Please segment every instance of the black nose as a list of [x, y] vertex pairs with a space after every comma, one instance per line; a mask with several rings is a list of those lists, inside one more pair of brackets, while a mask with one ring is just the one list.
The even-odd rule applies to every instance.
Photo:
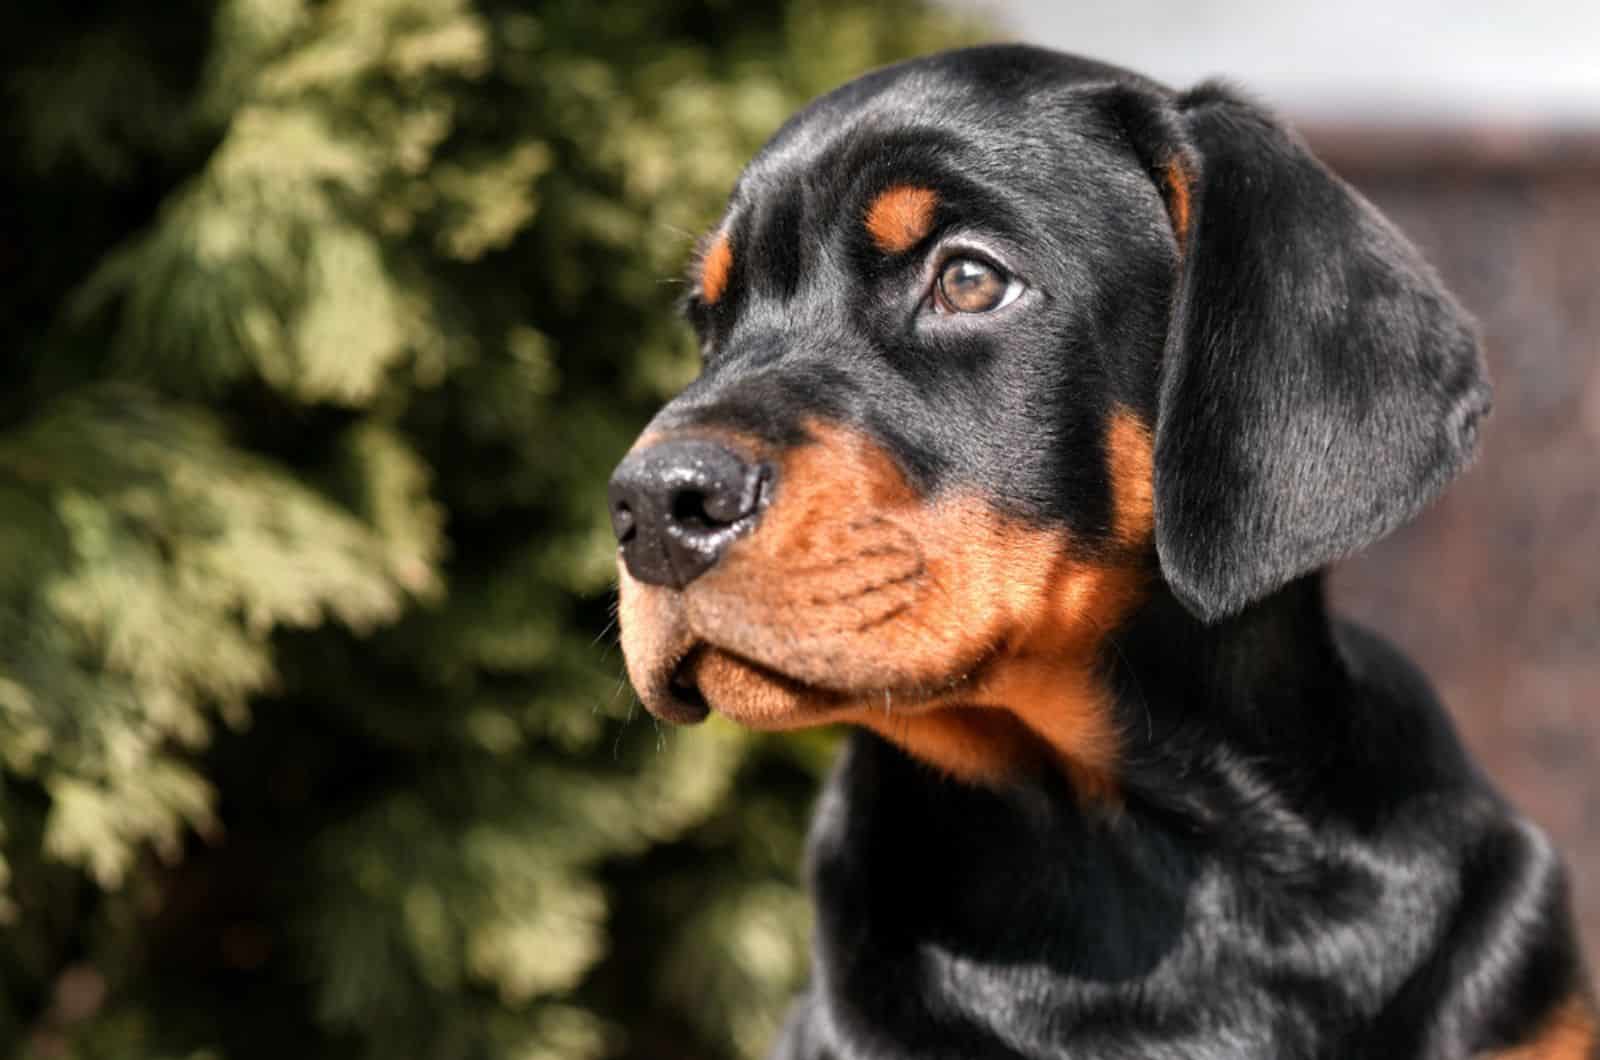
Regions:
[[770, 492], [773, 475], [769, 465], [748, 463], [730, 450], [714, 442], [692, 439], [663, 441], [627, 456], [613, 474], [609, 488], [612, 523], [629, 573], [639, 581], [682, 588], [711, 568], [733, 540], [752, 528]]

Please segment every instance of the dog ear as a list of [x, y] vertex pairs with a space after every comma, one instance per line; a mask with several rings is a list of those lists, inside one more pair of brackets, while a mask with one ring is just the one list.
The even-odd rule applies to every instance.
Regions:
[[1204, 86], [1163, 109], [1161, 124], [1182, 137], [1147, 162], [1163, 189], [1182, 261], [1160, 376], [1154, 460], [1156, 541], [1164, 576], [1184, 605], [1207, 622], [1234, 614], [1294, 579], [1364, 547], [1410, 519], [1470, 461], [1491, 396], [1472, 323], [1412, 245], [1361, 196], [1323, 166], [1297, 136], [1260, 109], [1215, 86]]

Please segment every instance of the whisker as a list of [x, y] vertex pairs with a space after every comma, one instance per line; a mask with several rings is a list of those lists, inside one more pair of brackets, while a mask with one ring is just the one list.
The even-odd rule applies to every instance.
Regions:
[[591, 648], [595, 647], [610, 633], [618, 626], [618, 618], [614, 611], [612, 617], [590, 643]]
[[[635, 719], [639, 702], [637, 695], [630, 695], [626, 713], [621, 723], [617, 727], [612, 750], [613, 761], [619, 761], [621, 756], [620, 751], [621, 742], [625, 733], [631, 726]], [[611, 697], [614, 704], [617, 695], [626, 685], [625, 677]]]
[[670, 232], [692, 243], [697, 241], [701, 237], [696, 233], [689, 231], [671, 223], [657, 219], [655, 222], [657, 228]]

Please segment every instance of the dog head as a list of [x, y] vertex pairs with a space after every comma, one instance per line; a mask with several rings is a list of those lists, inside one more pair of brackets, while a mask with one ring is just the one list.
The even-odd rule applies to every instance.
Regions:
[[958, 774], [981, 777], [1037, 749], [1088, 776], [1108, 763], [1118, 740], [1093, 678], [1104, 639], [1150, 592], [1171, 591], [1204, 622], [1229, 616], [1408, 520], [1469, 460], [1489, 397], [1470, 324], [1408, 242], [1267, 113], [1214, 86], [1180, 96], [1124, 71], [1037, 49], [1003, 46], [948, 53], [875, 72], [816, 101], [787, 123], [748, 166], [694, 265], [688, 313], [703, 346], [703, 373], [655, 418], [612, 479], [612, 515], [620, 542], [622, 639], [631, 678], [649, 710], [669, 720], [696, 721], [710, 708], [764, 729], [846, 720], [872, 726]]

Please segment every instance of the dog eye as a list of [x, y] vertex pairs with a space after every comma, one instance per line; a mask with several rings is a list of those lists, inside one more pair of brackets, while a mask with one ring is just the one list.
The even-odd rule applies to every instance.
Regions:
[[934, 301], [939, 310], [950, 313], [983, 313], [992, 311], [1010, 303], [1022, 291], [1022, 285], [988, 263], [974, 258], [958, 257], [948, 261], [942, 268], [935, 286]]

